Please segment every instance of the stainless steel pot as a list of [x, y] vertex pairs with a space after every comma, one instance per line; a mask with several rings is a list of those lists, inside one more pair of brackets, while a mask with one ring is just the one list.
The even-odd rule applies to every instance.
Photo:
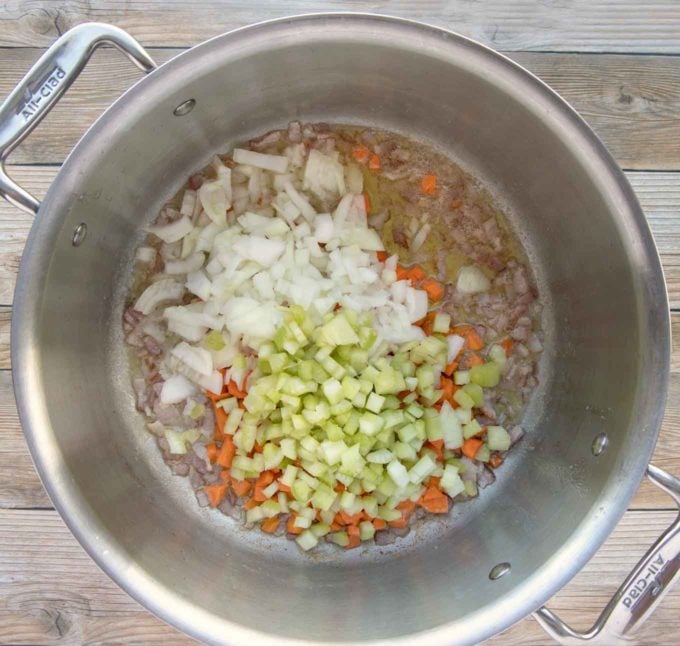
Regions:
[[[632, 190], [603, 145], [573, 110], [539, 80], [501, 55], [458, 35], [412, 22], [367, 15], [315, 15], [264, 23], [215, 38], [157, 68], [137, 43], [115, 27], [83, 24], [59, 38], [0, 109], [0, 160], [38, 123], [80, 71], [92, 50], [102, 42], [113, 43], [149, 74], [106, 111], [70, 154], [41, 204], [1, 173], [2, 195], [37, 215], [23, 257], [15, 296], [12, 347], [16, 395], [29, 447], [49, 495], [77, 538], [101, 567], [148, 609], [196, 638], [215, 643], [275, 643], [353, 641], [457, 644], [479, 642], [540, 607], [584, 565], [616, 525], [645, 472], [679, 502], [680, 482], [649, 464], [663, 412], [669, 371], [669, 319], [663, 277], [651, 235]], [[530, 253], [546, 307], [547, 348], [541, 367], [541, 384], [524, 417], [527, 436], [501, 471], [497, 483], [472, 503], [456, 507], [452, 518], [395, 549], [309, 557], [238, 530], [228, 520], [195, 506], [186, 482], [169, 476], [133, 407], [120, 332], [121, 313], [133, 252], [144, 226], [193, 170], [239, 141], [292, 119], [377, 125], [435, 144], [495, 187]], [[680, 525], [676, 520], [623, 585], [590, 633], [577, 635], [543, 607], [535, 616], [556, 639], [607, 642], [627, 637], [659, 601], [679, 570]]]

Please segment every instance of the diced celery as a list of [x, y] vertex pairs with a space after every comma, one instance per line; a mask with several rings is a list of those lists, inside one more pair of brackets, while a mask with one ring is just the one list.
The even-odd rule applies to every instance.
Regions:
[[283, 452], [280, 447], [272, 443], [268, 442], [263, 447], [264, 466], [266, 470], [272, 469], [276, 467], [280, 464], [284, 457]]
[[274, 481], [269, 485], [262, 490], [264, 497], [270, 498], [276, 494], [278, 490], [279, 486], [278, 482]]
[[343, 391], [341, 383], [336, 379], [329, 379], [322, 384], [322, 392], [330, 404], [333, 405], [343, 400]]
[[411, 461], [417, 459], [417, 452], [410, 444], [402, 442], [396, 442], [393, 447], [394, 454], [398, 459]]
[[[332, 422], [327, 422], [325, 425], [325, 430], [327, 439], [333, 442], [339, 441], [344, 439], [344, 433], [339, 425]], [[336, 416], [336, 421], [339, 421]]]
[[319, 462], [315, 461], [303, 460], [300, 465], [305, 469], [305, 471], [316, 478], [323, 476], [327, 471], [327, 466]]
[[464, 385], [470, 383], [470, 374], [469, 370], [461, 370], [454, 372], [453, 378], [456, 385]]
[[291, 488], [295, 481], [299, 469], [296, 465], [289, 464], [286, 468], [283, 474], [280, 479], [281, 483]]
[[511, 442], [510, 436], [506, 430], [501, 426], [489, 426], [487, 429], [487, 441], [489, 449], [493, 451], [506, 451], [510, 448]]
[[356, 500], [356, 495], [351, 492], [346, 490], [340, 495], [339, 504], [340, 508], [344, 510], [348, 510], [352, 508]]
[[342, 381], [342, 393], [344, 398], [348, 400], [352, 400], [360, 391], [360, 384], [358, 380], [352, 377], [345, 376]]
[[344, 314], [338, 314], [320, 328], [318, 332], [320, 342], [333, 346], [359, 344], [360, 338], [352, 327]]
[[277, 498], [281, 512], [282, 513], [288, 513], [289, 511], [288, 498], [286, 493], [281, 491], [277, 494]]
[[374, 392], [371, 392], [368, 397], [365, 404], [366, 409], [376, 414], [380, 413], [385, 402], [385, 397], [381, 396]]
[[375, 534], [375, 528], [370, 521], [362, 521], [359, 525], [360, 535], [360, 540], [365, 541], [371, 540]]
[[311, 501], [314, 508], [324, 510], [328, 510], [331, 506], [336, 498], [336, 494], [332, 489], [325, 485], [320, 485], [313, 494]]
[[399, 520], [402, 516], [402, 514], [399, 510], [383, 506], [378, 509], [377, 517], [378, 517], [388, 522]]
[[434, 387], [434, 368], [430, 365], [424, 364], [416, 369], [416, 377], [418, 384], [419, 389], [422, 390]]
[[493, 345], [489, 350], [488, 356], [490, 360], [497, 364], [502, 370], [507, 362], [507, 356], [505, 351], [503, 347], [499, 345]]
[[429, 441], [436, 441], [443, 438], [443, 428], [439, 414], [432, 415], [426, 415], [425, 419], [426, 431], [426, 436]]
[[353, 398], [352, 403], [355, 408], [364, 408], [366, 403], [367, 398], [366, 394], [360, 392]]
[[472, 418], [472, 410], [470, 409], [458, 408], [454, 411], [461, 424], [465, 424], [469, 422]]
[[361, 416], [359, 420], [359, 429], [361, 433], [368, 436], [372, 436], [378, 433], [383, 427], [385, 423], [382, 417], [370, 412], [366, 411]]
[[476, 482], [471, 480], [465, 480], [464, 482], [465, 488], [465, 492], [468, 496], [473, 497], [477, 496], [478, 490]]
[[475, 459], [481, 462], [488, 462], [491, 456], [491, 452], [487, 444], [483, 444], [478, 450], [475, 456]]
[[470, 381], [485, 388], [491, 388], [496, 386], [500, 380], [500, 373], [501, 373], [499, 364], [492, 361], [482, 365], [474, 366], [470, 369]]
[[196, 420], [205, 416], [205, 406], [197, 403], [191, 409], [189, 415], [192, 419]]
[[224, 429], [225, 434], [234, 435], [242, 419], [244, 413], [243, 409], [239, 408], [235, 408], [228, 416]]
[[[359, 390], [367, 396], [373, 389], [373, 381], [364, 377], [359, 379]], [[364, 371], [364, 376], [366, 373]]]
[[397, 429], [397, 434], [401, 442], [408, 443], [417, 437], [418, 434], [415, 426], [412, 422]]
[[417, 392], [411, 392], [403, 398], [402, 402], [407, 405], [409, 405], [417, 400], [418, 396]]
[[405, 487], [410, 481], [409, 475], [407, 470], [402, 463], [397, 460], [394, 460], [387, 465], [387, 472], [397, 486], [398, 487]]
[[437, 312], [434, 319], [433, 324], [433, 332], [438, 333], [444, 334], [448, 334], [450, 327], [451, 322], [451, 318], [449, 314], [442, 312]]
[[465, 486], [456, 468], [448, 463], [444, 469], [440, 482], [440, 487], [452, 498], [465, 491]]
[[382, 449], [371, 452], [367, 455], [366, 459], [369, 463], [382, 464], [387, 464], [393, 460], [394, 456], [390, 450], [386, 449]]
[[376, 392], [380, 395], [395, 394], [405, 389], [405, 385], [404, 376], [399, 372], [390, 367], [379, 372], [374, 381], [374, 387]]
[[458, 418], [448, 402], [443, 403], [440, 413], [440, 419], [443, 431], [444, 446], [448, 449], [455, 449], [460, 448], [463, 444], [462, 426]]
[[408, 473], [411, 483], [419, 484], [433, 472], [437, 466], [435, 461], [428, 455], [424, 455], [409, 471]]
[[482, 407], [484, 404], [484, 395], [482, 387], [477, 384], [473, 383], [469, 383], [463, 386], [462, 390], [467, 394], [473, 399], [475, 407]]
[[340, 440], [341, 441], [325, 441], [321, 443], [321, 450], [327, 464], [332, 465], [339, 463], [343, 454], [348, 448], [344, 441]]
[[332, 532], [334, 533], [329, 534], [330, 541], [341, 547], [347, 547], [349, 544], [349, 538], [348, 533], [344, 531]]
[[414, 418], [419, 419], [423, 416], [423, 409], [419, 406], [415, 404], [412, 404], [407, 407], [406, 412], [414, 417]]
[[464, 439], [468, 439], [476, 435], [482, 431], [482, 427], [477, 421], [476, 419], [472, 419], [471, 421], [463, 426], [463, 435]]
[[315, 523], [310, 527], [310, 531], [318, 538], [322, 537], [330, 532], [330, 525], [325, 523]]
[[454, 393], [453, 398], [455, 402], [459, 404], [460, 407], [467, 409], [472, 409], [474, 406], [474, 401], [464, 390], [460, 389]]
[[297, 443], [294, 439], [290, 438], [282, 438], [279, 444], [284, 457], [288, 458], [291, 460], [297, 460], [297, 449], [296, 447]]
[[342, 454], [340, 471], [345, 474], [355, 477], [360, 474], [364, 466], [365, 462], [360, 453], [360, 448], [358, 444], [355, 444]]
[[309, 530], [305, 530], [295, 539], [300, 548], [307, 551], [315, 547], [318, 543], [318, 538], [314, 533]]
[[246, 523], [253, 523], [261, 521], [265, 517], [260, 506], [251, 509], [246, 512]]
[[311, 489], [309, 485], [303, 480], [297, 479], [291, 487], [291, 493], [295, 499], [301, 502], [307, 502], [310, 497]]

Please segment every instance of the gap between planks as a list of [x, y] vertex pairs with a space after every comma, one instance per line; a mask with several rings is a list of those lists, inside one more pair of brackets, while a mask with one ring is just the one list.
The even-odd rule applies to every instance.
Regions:
[[5, 3], [0, 46], [47, 46], [66, 30], [84, 21], [107, 21], [128, 31], [146, 46], [190, 46], [235, 28], [261, 21], [290, 15], [323, 11], [344, 11], [371, 12], [413, 19], [453, 30], [493, 47], [510, 51], [518, 50], [659, 53], [680, 53], [680, 32], [675, 28], [680, 21], [680, 6], [673, 0], [572, 0], [568, 2], [508, 2], [504, 0], [488, 0], [482, 3], [459, 0], [393, 0], [389, 2], [332, 0], [327, 1], [291, 0], [283, 3], [278, 0], [235, 0], [226, 6], [222, 0], [140, 0], [133, 3], [113, 0], [54, 2], [49, 0]]
[[[654, 56], [563, 54], [542, 54], [518, 52], [509, 55], [549, 84], [577, 109], [599, 135], [623, 168], [680, 170], [680, 57]], [[141, 73], [119, 52], [109, 47], [96, 51], [91, 61], [71, 88], [41, 124], [38, 132], [24, 141], [10, 157], [11, 163], [57, 163], [63, 160], [83, 133], [108, 106], [141, 77]], [[39, 49], [6, 49], [0, 59], [0, 97], [8, 94], [43, 51]], [[160, 49], [153, 52], [154, 58], [161, 64], [183, 51], [177, 49]]]

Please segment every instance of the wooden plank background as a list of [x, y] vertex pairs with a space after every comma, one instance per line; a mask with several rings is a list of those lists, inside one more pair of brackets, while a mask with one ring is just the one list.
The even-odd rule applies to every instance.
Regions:
[[[416, 19], [449, 28], [503, 51], [554, 87], [577, 109], [604, 140], [632, 183], [657, 241], [668, 283], [674, 332], [680, 332], [680, 5], [676, 0], [536, 0], [476, 2], [472, 0], [397, 0], [312, 2], [308, 0], [164, 1], [67, 0], [63, 1], [17, 0], [0, 3], [0, 97], [5, 97], [43, 50], [68, 28], [88, 20], [110, 22], [127, 30], [149, 48], [157, 62], [164, 62], [187, 47], [232, 28], [275, 17], [320, 10], [370, 11]], [[0, 644], [188, 644], [193, 642], [145, 611], [103, 575], [75, 541], [52, 507], [33, 468], [18, 422], [12, 391], [9, 340], [12, 296], [19, 260], [33, 218], [0, 201]], [[66, 155], [92, 121], [139, 76], [137, 71], [114, 50], [99, 49], [80, 78], [35, 133], [9, 159], [8, 172], [35, 195], [43, 196]], [[583, 571], [549, 605], [579, 630], [589, 626], [635, 562], [676, 515], [668, 499], [646, 483], [642, 485], [620, 525]], [[680, 345], [673, 348], [670, 397], [654, 463], [680, 475]], [[670, 646], [680, 643], [680, 592], [671, 592], [638, 635], [637, 644]], [[536, 622], [527, 618], [488, 642], [495, 644], [549, 644]]]

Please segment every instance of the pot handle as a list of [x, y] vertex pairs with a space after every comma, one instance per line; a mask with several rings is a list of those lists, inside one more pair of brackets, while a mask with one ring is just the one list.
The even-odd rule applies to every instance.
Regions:
[[[610, 646], [631, 642], [633, 634], [651, 614], [675, 581], [680, 577], [680, 512], [674, 522], [652, 546], [627, 578], [607, 605], [591, 629], [584, 633], [576, 632], [547, 608], [542, 607], [534, 613], [534, 618], [551, 637], [560, 644], [571, 645], [586, 642]], [[680, 510], [680, 479], [650, 464], [646, 472], [649, 479], [672, 497]]]
[[37, 213], [41, 202], [9, 178], [3, 166], [8, 155], [38, 124], [51, 109], [77, 77], [96, 48], [103, 44], [111, 44], [127, 55], [130, 60], [146, 73], [155, 69], [156, 64], [136, 40], [119, 28], [104, 23], [84, 23], [71, 29], [61, 36], [37, 61], [0, 107], [0, 195], [16, 206], [31, 213]]

